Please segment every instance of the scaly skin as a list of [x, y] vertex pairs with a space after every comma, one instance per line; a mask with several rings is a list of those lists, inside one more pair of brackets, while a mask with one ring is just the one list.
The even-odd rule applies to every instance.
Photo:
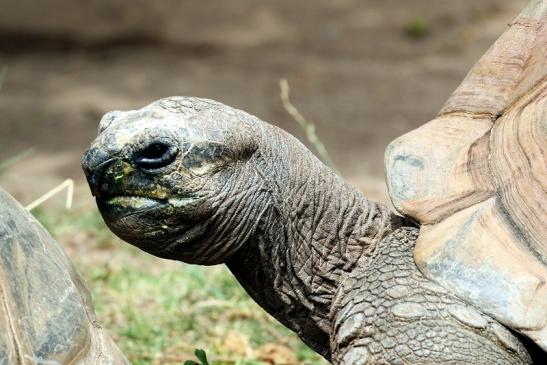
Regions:
[[[407, 266], [397, 266], [396, 270], [413, 270], [413, 281], [419, 274], [411, 259], [411, 243], [402, 248], [403, 242], [413, 242], [416, 229], [381, 205], [370, 202], [321, 163], [297, 140], [285, 132], [243, 112], [209, 100], [175, 97], [161, 100], [138, 111], [108, 114], [103, 119], [98, 137], [83, 158], [83, 167], [102, 214], [110, 228], [123, 239], [157, 256], [206, 265], [225, 263], [251, 296], [278, 320], [296, 332], [305, 343], [335, 363], [348, 363], [348, 357], [362, 356], [362, 363], [381, 361], [372, 351], [365, 355], [362, 341], [373, 343], [392, 338], [389, 330], [402, 322], [395, 316], [376, 322], [377, 317], [364, 317], [386, 333], [372, 338], [363, 328], [350, 338], [338, 341], [336, 335], [347, 320], [334, 320], [349, 311], [367, 313], [365, 308], [348, 304], [371, 295], [377, 300], [386, 301], [387, 296], [366, 292], [367, 277], [374, 278], [385, 244], [401, 247], [410, 260]], [[517, 364], [530, 362], [519, 340], [506, 331], [508, 342], [517, 344], [518, 352], [512, 352], [490, 329], [476, 328], [447, 315], [439, 314], [437, 319], [426, 324], [440, 335], [449, 327], [454, 332], [440, 338], [444, 353], [433, 350], [425, 338], [419, 344], [432, 355], [422, 354], [425, 363], [435, 363], [443, 355], [447, 359], [474, 359], [475, 363]], [[448, 295], [422, 291], [425, 301], [445, 312], [451, 310], [441, 300], [464, 304]], [[378, 277], [372, 286], [392, 285]], [[410, 241], [400, 235], [401, 229], [413, 237]], [[470, 342], [462, 342], [461, 335], [470, 338]]]
[[352, 271], [360, 257], [369, 255], [381, 238], [403, 223], [401, 218], [390, 213], [386, 207], [369, 201], [322, 164], [299, 142], [278, 128], [266, 128], [266, 140], [279, 142], [264, 145], [261, 151], [262, 159], [269, 164], [263, 167], [259, 165], [252, 172], [251, 180], [260, 180], [265, 193], [263, 213], [258, 223], [255, 233], [244, 247], [227, 260], [227, 265], [250, 295], [262, 306], [284, 324], [297, 332], [306, 343], [326, 357], [330, 358], [328, 343], [330, 324], [328, 317], [333, 295], [338, 287], [342, 276]]
[[331, 342], [334, 363], [343, 365], [380, 364], [529, 364], [531, 360], [524, 346], [506, 329], [497, 322], [451, 294], [422, 275], [418, 270], [411, 255], [418, 233], [416, 228], [404, 227], [397, 230], [382, 240], [372, 256], [344, 279], [333, 304], [331, 316], [333, 327]]

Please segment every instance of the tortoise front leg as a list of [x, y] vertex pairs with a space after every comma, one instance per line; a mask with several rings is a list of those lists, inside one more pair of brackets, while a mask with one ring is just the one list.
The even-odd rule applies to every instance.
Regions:
[[532, 364], [530, 356], [522, 342], [500, 324], [452, 295], [422, 275], [415, 265], [412, 253], [418, 230], [414, 228], [401, 228], [383, 240], [372, 256], [346, 278], [337, 294], [331, 314], [333, 326], [331, 341], [333, 363], [343, 365], [388, 364]]

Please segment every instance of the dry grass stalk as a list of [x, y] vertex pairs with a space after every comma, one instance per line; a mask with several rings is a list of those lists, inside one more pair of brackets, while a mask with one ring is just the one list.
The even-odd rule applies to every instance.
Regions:
[[339, 175], [341, 175], [339, 171], [336, 167], [327, 150], [324, 145], [318, 137], [316, 133], [316, 128], [315, 124], [307, 120], [290, 101], [290, 88], [287, 79], [283, 78], [279, 81], [280, 89], [280, 95], [283, 107], [299, 125], [305, 132], [308, 140], [312, 144], [319, 156], [327, 166], [329, 166], [333, 171]]
[[65, 205], [66, 209], [71, 209], [73, 200], [74, 188], [74, 182], [72, 179], [68, 179], [63, 182], [54, 188], [50, 190], [37, 199], [26, 206], [25, 208], [29, 211], [37, 207], [53, 197], [54, 196], [62, 191], [66, 188], [67, 190], [67, 194], [66, 201]]

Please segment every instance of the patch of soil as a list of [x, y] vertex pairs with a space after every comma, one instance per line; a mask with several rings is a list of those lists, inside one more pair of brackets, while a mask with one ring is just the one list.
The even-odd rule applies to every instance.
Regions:
[[7, 70], [0, 96], [0, 162], [16, 157], [30, 149], [35, 151], [0, 172], [0, 184], [21, 201], [27, 203], [68, 177], [77, 180], [76, 204], [86, 205], [91, 202], [79, 165], [80, 156], [94, 137], [100, 116], [108, 110], [138, 108], [159, 98], [171, 95], [191, 95], [212, 98], [252, 113], [291, 132], [304, 141], [304, 135], [280, 104], [278, 80], [288, 77], [293, 102], [307, 118], [317, 124], [318, 133], [344, 177], [374, 200], [388, 201], [383, 174], [383, 151], [391, 140], [431, 119], [473, 64], [502, 32], [524, 4], [524, 0], [452, 1], [394, 1], [300, 1], [252, 2], [240, 0], [213, 7], [190, 1], [170, 2], [152, 12], [159, 19], [156, 23], [140, 12], [118, 27], [94, 28], [85, 24], [121, 24], [118, 18], [101, 17], [104, 9], [89, 10], [91, 19], [77, 21], [69, 15], [80, 8], [66, 8], [67, 16], [56, 7], [59, 23], [47, 17], [55, 12], [44, 7], [43, 12], [29, 13], [29, 9], [10, 8], [11, 19], [23, 19], [23, 24], [0, 18], [0, 66]]

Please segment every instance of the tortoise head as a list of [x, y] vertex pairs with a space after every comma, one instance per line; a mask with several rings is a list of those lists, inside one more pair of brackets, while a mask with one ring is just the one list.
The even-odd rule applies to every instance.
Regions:
[[100, 211], [109, 228], [122, 239], [154, 255], [193, 263], [212, 264], [223, 262], [242, 245], [252, 229], [250, 216], [254, 211], [245, 199], [252, 199], [259, 186], [248, 180], [250, 163], [258, 147], [259, 135], [250, 115], [209, 100], [193, 98], [173, 97], [160, 100], [140, 110], [122, 112], [116, 111], [107, 113], [100, 122], [98, 136], [83, 156], [82, 166]]

